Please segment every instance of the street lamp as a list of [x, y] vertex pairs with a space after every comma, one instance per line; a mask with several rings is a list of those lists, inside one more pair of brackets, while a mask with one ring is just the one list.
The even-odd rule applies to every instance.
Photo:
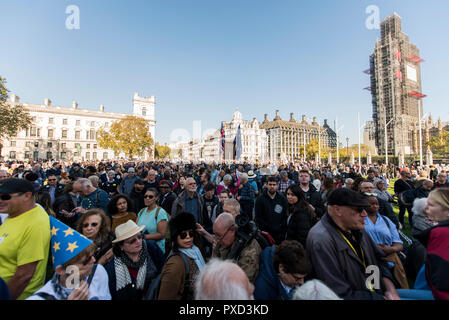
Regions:
[[347, 147], [347, 154], [349, 158], [349, 137], [346, 137]]
[[338, 126], [338, 118], [336, 118], [335, 123], [335, 128], [337, 144], [337, 166], [339, 163], [339, 132], [343, 129], [344, 125], [342, 125], [339, 129]]
[[360, 114], [358, 111], [358, 149], [359, 167], [359, 172], [361, 172], [361, 148], [360, 135], [361, 137], [360, 131], [365, 125], [364, 123], [361, 127], [360, 124]]

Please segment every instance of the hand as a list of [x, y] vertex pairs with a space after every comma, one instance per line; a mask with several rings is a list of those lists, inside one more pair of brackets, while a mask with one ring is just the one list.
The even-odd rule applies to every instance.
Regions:
[[67, 300], [88, 300], [89, 296], [89, 290], [87, 282], [83, 281], [82, 281], [78, 288], [77, 288], [68, 296]]
[[240, 200], [240, 196], [237, 196], [236, 200], [237, 199], [239, 202]]
[[196, 223], [196, 228], [197, 226], [196, 232], [197, 230], [198, 234], [203, 235], [205, 234], [205, 229], [198, 223]]
[[98, 264], [104, 265], [105, 264], [109, 262], [113, 257], [113, 253], [112, 248], [108, 250], [103, 256], [98, 259]]
[[390, 291], [386, 291], [384, 296], [386, 300], [401, 300], [401, 299], [398, 294], [396, 290], [395, 292]]
[[241, 183], [239, 186], [239, 189], [242, 189], [243, 187], [243, 185]]
[[73, 210], [72, 211], [72, 212], [79, 213], [86, 213], [84, 212], [88, 211], [80, 206], [78, 207], [77, 207]]

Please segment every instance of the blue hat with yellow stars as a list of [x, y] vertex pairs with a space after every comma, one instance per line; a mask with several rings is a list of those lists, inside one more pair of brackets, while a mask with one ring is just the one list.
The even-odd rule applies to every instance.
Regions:
[[60, 221], [50, 215], [51, 239], [51, 250], [53, 258], [53, 269], [69, 261], [80, 253], [89, 246], [93, 242], [89, 239], [75, 230], [69, 227]]

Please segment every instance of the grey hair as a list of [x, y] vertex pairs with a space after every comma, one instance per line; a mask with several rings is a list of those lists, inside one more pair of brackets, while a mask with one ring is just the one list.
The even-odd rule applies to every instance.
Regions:
[[243, 284], [237, 282], [234, 276], [239, 266], [229, 260], [224, 261], [217, 258], [212, 258], [201, 271], [195, 282], [195, 300], [249, 300], [249, 295]]
[[413, 203], [412, 212], [417, 216], [426, 216], [425, 212], [424, 214], [424, 209], [427, 203], [427, 198], [416, 198]]
[[214, 223], [214, 225], [216, 224], [225, 225], [225, 227], [229, 227], [235, 223], [234, 217], [229, 213], [225, 212], [221, 213], [216, 219]]
[[247, 181], [249, 179], [248, 174], [244, 173], [240, 174], [240, 179], [243, 180]]
[[294, 291], [292, 300], [343, 300], [339, 296], [335, 294], [332, 290], [319, 280], [314, 279], [306, 282]]
[[231, 181], [232, 179], [231, 175], [227, 174], [223, 177], [223, 181]]
[[99, 185], [98, 184], [99, 180], [99, 177], [95, 175], [92, 175], [91, 177], [90, 175], [88, 179], [91, 181], [92, 185], [95, 184]]
[[233, 211], [237, 213], [238, 215], [240, 212], [240, 208], [241, 208], [240, 204], [236, 199], [232, 198], [230, 199], [226, 199], [224, 202], [223, 206], [228, 206], [232, 207]]
[[345, 181], [345, 183], [352, 182], [353, 182], [355, 181], [351, 178], [347, 178]]
[[73, 183], [76, 184], [80, 184], [80, 185], [82, 189], [82, 190], [86, 190], [86, 189], [88, 186], [93, 187], [92, 183], [89, 179], [85, 178], [79, 178]]

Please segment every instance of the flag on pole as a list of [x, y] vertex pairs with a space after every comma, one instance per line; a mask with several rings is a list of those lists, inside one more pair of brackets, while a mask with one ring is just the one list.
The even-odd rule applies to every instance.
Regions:
[[235, 154], [236, 160], [240, 160], [240, 159], [242, 152], [242, 148], [241, 133], [240, 124], [239, 126], [234, 140], [235, 150]]
[[220, 136], [220, 157], [221, 159], [224, 155], [225, 151], [225, 133], [223, 123], [223, 121], [221, 125]]

